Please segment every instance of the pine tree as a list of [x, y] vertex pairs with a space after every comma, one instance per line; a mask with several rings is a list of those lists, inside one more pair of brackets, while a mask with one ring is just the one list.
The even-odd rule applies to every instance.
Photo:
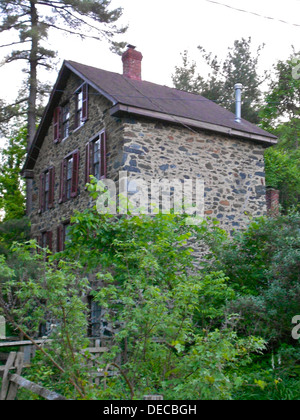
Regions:
[[107, 40], [115, 52], [121, 45], [114, 41], [114, 36], [125, 32], [126, 28], [117, 28], [116, 23], [122, 14], [122, 8], [110, 9], [111, 0], [1, 0], [0, 7], [0, 33], [8, 32], [13, 35], [18, 34], [18, 38], [1, 47], [10, 47], [21, 46], [18, 50], [12, 50], [2, 63], [9, 63], [20, 59], [27, 63], [28, 81], [27, 111], [28, 145], [32, 142], [36, 131], [37, 115], [37, 98], [40, 91], [37, 72], [40, 66], [51, 69], [51, 60], [55, 55], [55, 51], [43, 47], [43, 41], [47, 40], [49, 30], [54, 29], [58, 32], [62, 32], [79, 36], [83, 38], [92, 38], [100, 40]]
[[[122, 8], [110, 9], [111, 0], [1, 0], [0, 7], [0, 33], [7, 33], [19, 36], [8, 44], [0, 45], [0, 47], [13, 48], [17, 45], [21, 48], [17, 50], [13, 49], [3, 62], [5, 64], [19, 60], [25, 61], [27, 65], [25, 70], [28, 74], [26, 94], [20, 96], [14, 105], [0, 108], [0, 123], [3, 115], [6, 122], [17, 115], [27, 113], [27, 149], [28, 151], [34, 138], [36, 130], [38, 113], [37, 98], [45, 90], [45, 86], [40, 84], [38, 78], [38, 70], [41, 66], [47, 69], [53, 68], [51, 61], [55, 56], [55, 52], [44, 47], [44, 43], [47, 39], [49, 30], [53, 29], [59, 32], [80, 36], [82, 39], [89, 38], [108, 41], [113, 51], [117, 52], [125, 44], [114, 42], [114, 37], [125, 32], [127, 28], [122, 27], [118, 28], [116, 23], [122, 14]], [[26, 179], [26, 186], [28, 198], [32, 193], [32, 179]], [[27, 202], [27, 212], [30, 212], [30, 198]]]

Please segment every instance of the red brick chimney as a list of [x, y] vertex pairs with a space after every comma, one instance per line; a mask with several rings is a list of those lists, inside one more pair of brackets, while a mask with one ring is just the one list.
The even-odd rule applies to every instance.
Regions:
[[123, 66], [123, 75], [128, 78], [131, 79], [137, 80], [141, 80], [141, 65], [142, 59], [143, 57], [141, 53], [135, 50], [136, 47], [132, 45], [127, 45], [128, 49], [124, 52], [122, 56]]
[[275, 217], [279, 215], [279, 208], [280, 202], [279, 200], [280, 196], [280, 191], [273, 188], [267, 188], [266, 192], [267, 210], [268, 215], [271, 216]]

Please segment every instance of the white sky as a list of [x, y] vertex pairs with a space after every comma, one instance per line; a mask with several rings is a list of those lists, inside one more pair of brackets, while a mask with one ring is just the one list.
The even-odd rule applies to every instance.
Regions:
[[[201, 56], [196, 46], [201, 45], [207, 50], [220, 58], [224, 58], [228, 47], [233, 45], [234, 40], [238, 39], [252, 37], [254, 49], [262, 43], [266, 44], [261, 57], [261, 71], [269, 69], [279, 59], [286, 59], [292, 52], [291, 45], [295, 45], [296, 51], [300, 50], [300, 0], [215, 0], [228, 5], [278, 19], [285, 20], [291, 24], [286, 24], [230, 9], [204, 0], [111, 0], [114, 7], [121, 6], [125, 9], [121, 22], [129, 25], [129, 30], [122, 39], [136, 46], [143, 54], [142, 74], [143, 79], [157, 83], [172, 86], [171, 76], [176, 66], [181, 64], [180, 53], [187, 48], [191, 58], [197, 61]], [[49, 47], [58, 51], [58, 70], [64, 59], [73, 60], [108, 70], [121, 73], [122, 69], [121, 58], [110, 52], [107, 44], [94, 41], [85, 41], [60, 34], [49, 37]], [[0, 97], [4, 99], [13, 100], [16, 96], [18, 88], [24, 75], [17, 64], [10, 64], [0, 69]], [[47, 74], [47, 79], [54, 83], [58, 73], [54, 70], [51, 74]], [[2, 47], [0, 51], [0, 58], [4, 57], [5, 51]], [[199, 66], [198, 71], [204, 73], [205, 69]]]

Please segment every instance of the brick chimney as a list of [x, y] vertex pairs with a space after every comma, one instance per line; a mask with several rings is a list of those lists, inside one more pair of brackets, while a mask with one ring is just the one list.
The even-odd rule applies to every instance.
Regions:
[[279, 208], [280, 202], [279, 200], [280, 194], [279, 190], [274, 189], [269, 187], [266, 191], [267, 211], [268, 215], [272, 217], [272, 216], [275, 217], [279, 215]]
[[127, 45], [128, 49], [124, 52], [122, 56], [123, 66], [123, 75], [128, 78], [130, 79], [137, 80], [141, 80], [141, 65], [142, 59], [143, 57], [141, 53], [135, 50], [136, 47], [132, 45]]

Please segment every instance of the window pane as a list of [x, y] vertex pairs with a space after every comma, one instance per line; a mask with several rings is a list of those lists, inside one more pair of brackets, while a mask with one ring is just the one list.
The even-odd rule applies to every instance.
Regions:
[[64, 138], [68, 137], [69, 133], [69, 121], [70, 117], [69, 104], [66, 104], [63, 108], [63, 138]]
[[66, 193], [66, 198], [69, 199], [71, 198], [71, 188], [72, 182], [71, 180], [67, 180]]
[[94, 165], [94, 177], [99, 180], [100, 178], [100, 164], [98, 163]]
[[93, 142], [93, 174], [95, 177], [95, 178], [99, 180], [100, 178], [100, 139], [97, 139], [97, 140]]
[[79, 127], [82, 123], [82, 115], [83, 97], [83, 93], [81, 88], [77, 93], [77, 124]]
[[66, 186], [66, 198], [69, 199], [71, 198], [72, 180], [73, 162], [73, 157], [67, 160], [67, 169]]
[[49, 172], [48, 170], [45, 174], [45, 191], [49, 191]]
[[73, 160], [73, 159], [74, 158], [70, 158], [67, 162], [67, 180], [70, 180], [72, 177]]
[[100, 161], [100, 139], [94, 142], [94, 154], [93, 152], [94, 159], [94, 163], [96, 163]]

